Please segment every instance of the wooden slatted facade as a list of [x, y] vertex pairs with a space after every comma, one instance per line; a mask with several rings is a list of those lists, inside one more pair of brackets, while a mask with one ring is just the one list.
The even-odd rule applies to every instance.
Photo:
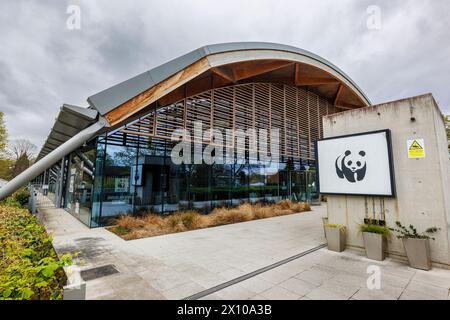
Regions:
[[247, 83], [209, 90], [199, 94], [187, 97], [175, 103], [161, 107], [150, 113], [127, 125], [115, 134], [116, 139], [122, 139], [117, 136], [125, 133], [128, 139], [142, 139], [142, 137], [152, 138], [154, 142], [158, 140], [171, 139], [172, 132], [178, 128], [185, 128], [193, 132], [195, 121], [202, 121], [204, 131], [211, 128], [226, 129], [240, 129], [245, 130], [249, 128], [262, 129], [278, 128], [280, 132], [280, 155], [310, 160], [314, 160], [314, 142], [323, 135], [322, 120], [323, 116], [340, 110], [316, 94], [299, 87], [285, 84], [265, 83]]

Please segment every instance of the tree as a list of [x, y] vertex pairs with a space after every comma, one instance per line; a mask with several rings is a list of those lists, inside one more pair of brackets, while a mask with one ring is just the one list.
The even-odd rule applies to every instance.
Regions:
[[15, 161], [15, 163], [11, 173], [11, 178], [15, 177], [28, 168], [37, 149], [35, 145], [29, 141], [24, 139], [18, 139], [20, 140], [15, 140], [11, 142], [8, 146], [8, 152]]
[[9, 180], [10, 179], [11, 169], [14, 163], [15, 162], [10, 159], [9, 160], [5, 151], [7, 143], [7, 132], [4, 120], [4, 113], [0, 111], [0, 178], [3, 179]]
[[7, 144], [7, 132], [4, 120], [4, 113], [2, 112], [0, 112], [0, 153], [3, 153], [4, 152]]
[[37, 147], [31, 142], [27, 140], [23, 139], [17, 139], [19, 140], [14, 140], [8, 145], [8, 149], [9, 153], [16, 161], [24, 157], [31, 159], [34, 155], [37, 149]]
[[12, 169], [14, 168], [14, 164], [15, 164], [14, 160], [6, 158], [2, 159], [0, 159], [0, 178], [6, 180], [10, 180], [11, 178]]

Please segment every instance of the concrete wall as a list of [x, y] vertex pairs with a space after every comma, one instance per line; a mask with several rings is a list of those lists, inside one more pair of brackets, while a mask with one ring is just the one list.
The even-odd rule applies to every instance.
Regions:
[[[419, 232], [433, 226], [443, 228], [436, 236], [436, 240], [431, 242], [432, 260], [436, 263], [450, 265], [450, 230], [449, 226], [450, 216], [450, 164], [444, 122], [440, 111], [431, 94], [421, 96], [350, 111], [324, 117], [324, 137], [330, 137], [348, 134], [384, 129], [391, 129], [397, 197], [393, 199], [387, 198], [347, 196], [328, 196], [328, 214], [330, 223], [336, 223], [346, 225], [348, 230], [347, 244], [350, 246], [363, 248], [363, 240], [358, 228], [363, 221], [364, 217], [384, 218], [389, 226], [394, 226], [396, 221], [400, 221], [405, 225], [414, 224]], [[420, 138], [425, 139], [425, 145], [426, 157], [421, 159], [409, 159], [407, 151], [407, 139]], [[388, 245], [389, 253], [404, 256], [404, 251], [401, 241], [393, 236]]]

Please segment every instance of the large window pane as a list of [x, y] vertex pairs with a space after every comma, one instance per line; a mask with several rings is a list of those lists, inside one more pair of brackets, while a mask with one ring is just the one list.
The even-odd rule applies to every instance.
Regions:
[[163, 199], [165, 190], [167, 187], [167, 171], [165, 167], [165, 161], [164, 156], [146, 155], [139, 157], [139, 164], [138, 168], [139, 176], [141, 176], [140, 181], [137, 182], [136, 189], [137, 192], [136, 201], [137, 208], [141, 210], [144, 209], [157, 213], [164, 213], [164, 204]]
[[92, 198], [94, 183], [94, 177], [95, 149], [88, 150], [75, 152], [71, 155], [68, 169], [65, 205], [66, 210], [76, 217], [85, 224], [89, 226], [91, 218]]
[[265, 192], [265, 187], [266, 183], [264, 174], [265, 174], [264, 166], [259, 162], [258, 163], [249, 165], [249, 198], [251, 202], [255, 202], [259, 201], [264, 200]]
[[232, 170], [233, 166], [228, 164], [215, 164], [211, 167], [213, 171], [212, 178], [211, 194], [214, 207], [220, 206], [231, 205], [231, 194], [230, 190], [231, 186]]
[[93, 197], [91, 215], [91, 227], [101, 226], [100, 216], [101, 212], [102, 190], [103, 185], [104, 167], [105, 154], [106, 144], [97, 143], [97, 149], [95, 163], [95, 177], [93, 191]]
[[238, 162], [234, 164], [232, 187], [231, 191], [232, 195], [232, 204], [238, 204], [244, 201], [248, 201], [249, 197], [249, 167], [248, 163], [240, 163]]
[[102, 206], [101, 219], [106, 220], [119, 214], [123, 214], [133, 212], [133, 204], [134, 186], [132, 186], [131, 175], [132, 167], [136, 167], [136, 149], [129, 147], [110, 145], [108, 145], [106, 149], [102, 198]]
[[190, 179], [191, 183], [191, 194], [192, 204], [194, 208], [201, 209], [205, 211], [209, 210], [211, 206], [211, 195], [210, 184], [211, 166], [203, 164], [196, 165], [192, 165], [191, 175]]

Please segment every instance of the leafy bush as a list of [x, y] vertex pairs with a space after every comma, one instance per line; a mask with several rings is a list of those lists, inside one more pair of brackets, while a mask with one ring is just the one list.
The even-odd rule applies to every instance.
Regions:
[[388, 227], [372, 224], [362, 224], [360, 227], [360, 231], [363, 232], [371, 233], [380, 234], [385, 238], [389, 238], [390, 236], [390, 231]]
[[0, 206], [0, 299], [22, 299], [39, 300], [62, 299], [62, 289], [66, 282], [63, 266], [71, 264], [71, 255], [65, 255], [59, 260], [52, 246], [52, 239], [47, 234], [44, 228], [28, 210], [9, 206]]
[[12, 196], [10, 196], [0, 202], [0, 205], [11, 207], [15, 207], [20, 208], [22, 207], [20, 203]]
[[25, 188], [21, 188], [12, 195], [8, 197], [0, 202], [0, 205], [12, 206], [13, 207], [24, 208], [28, 206], [30, 195], [29, 191]]
[[13, 196], [18, 203], [23, 207], [24, 207], [28, 206], [30, 195], [29, 189], [23, 188], [21, 189], [20, 189], [13, 194]]
[[430, 239], [434, 240], [436, 239], [430, 236], [430, 235], [436, 233], [440, 230], [440, 228], [434, 227], [429, 228], [425, 230], [425, 232], [419, 234], [416, 229], [413, 225], [409, 225], [409, 229], [404, 226], [398, 221], [396, 223], [397, 228], [390, 228], [390, 230], [395, 232], [398, 233], [397, 238], [400, 239], [408, 238], [419, 239]]

